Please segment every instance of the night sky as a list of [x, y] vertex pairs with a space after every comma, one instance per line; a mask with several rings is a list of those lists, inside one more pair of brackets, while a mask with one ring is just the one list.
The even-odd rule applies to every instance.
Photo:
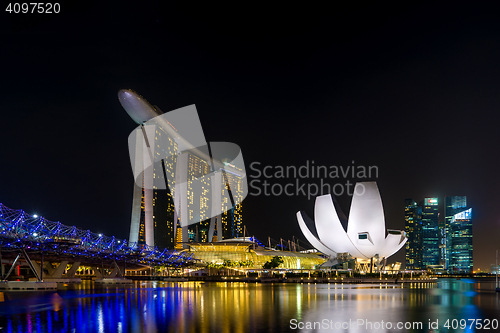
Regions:
[[[500, 232], [499, 203], [498, 110], [500, 103], [500, 21], [494, 8], [421, 3], [402, 7], [357, 4], [349, 7], [215, 7], [211, 5], [181, 7], [145, 1], [108, 3], [93, 1], [62, 5], [61, 15], [0, 14], [1, 66], [0, 76], [2, 127], [0, 134], [0, 202], [9, 207], [39, 214], [50, 220], [128, 239], [132, 198], [133, 180], [127, 145], [128, 134], [137, 126], [118, 103], [117, 90], [130, 87], [166, 112], [187, 105], [196, 104], [207, 141], [227, 141], [240, 145], [250, 182], [256, 174], [249, 166], [253, 161], [265, 166], [301, 166], [308, 162], [328, 166], [378, 166], [377, 182], [383, 199], [387, 228], [404, 229], [404, 199], [466, 195], [474, 215], [474, 267], [485, 270], [494, 260]], [[252, 188], [244, 203], [244, 223], [250, 233], [266, 243], [268, 236], [277, 239], [303, 238], [294, 214], [300, 209], [313, 216], [314, 199], [303, 196], [254, 196]], [[350, 197], [342, 194], [338, 199], [346, 215], [349, 211]], [[390, 259], [404, 262], [404, 249]], [[331, 184], [345, 183], [346, 179], [324, 179]], [[269, 180], [273, 183], [287, 184], [295, 179]], [[302, 183], [319, 183], [319, 179], [302, 179]]]

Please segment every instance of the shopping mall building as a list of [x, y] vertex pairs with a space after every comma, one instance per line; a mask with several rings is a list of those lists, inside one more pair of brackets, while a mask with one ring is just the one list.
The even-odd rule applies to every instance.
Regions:
[[282, 258], [284, 262], [277, 268], [284, 269], [313, 269], [327, 261], [319, 252], [308, 253], [289, 251], [281, 251], [263, 247], [262, 245], [252, 241], [247, 237], [246, 239], [240, 238], [208, 243], [204, 242], [196, 243], [188, 243], [189, 248], [183, 251], [193, 254], [193, 258], [199, 260], [200, 264], [204, 266], [209, 265], [222, 265], [226, 262], [230, 261], [234, 267], [239, 267], [249, 269], [261, 269], [266, 262], [270, 261], [273, 257], [278, 256]]

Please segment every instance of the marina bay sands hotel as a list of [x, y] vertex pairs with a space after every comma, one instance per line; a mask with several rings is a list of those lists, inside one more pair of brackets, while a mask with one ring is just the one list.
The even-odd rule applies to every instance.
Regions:
[[[187, 247], [186, 242], [212, 242], [243, 236], [242, 213], [242, 202], [247, 192], [243, 161], [238, 152], [234, 152], [236, 145], [228, 143], [206, 143], [194, 105], [168, 112], [168, 117], [160, 117], [163, 113], [158, 107], [150, 105], [144, 98], [131, 90], [120, 90], [118, 93], [119, 101], [132, 119], [139, 125], [129, 138], [129, 150], [135, 179], [129, 243], [137, 243], [141, 245], [156, 246], [160, 249], [182, 249]], [[238, 159], [233, 156], [239, 156], [242, 162], [237, 164]]]

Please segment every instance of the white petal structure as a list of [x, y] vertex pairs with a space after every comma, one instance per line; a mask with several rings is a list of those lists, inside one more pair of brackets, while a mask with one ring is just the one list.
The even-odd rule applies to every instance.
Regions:
[[380, 259], [387, 258], [397, 252], [407, 241], [406, 232], [398, 230], [388, 230], [386, 235], [384, 212], [380, 195], [376, 182], [362, 182], [356, 184], [354, 191], [346, 233], [341, 222], [342, 214], [336, 206], [330, 195], [324, 195], [316, 198], [315, 207], [315, 217], [314, 222], [303, 212], [297, 212], [298, 223], [304, 235], [311, 244], [321, 252], [334, 257], [339, 253], [349, 253], [353, 257], [361, 259], [370, 259], [376, 256]]

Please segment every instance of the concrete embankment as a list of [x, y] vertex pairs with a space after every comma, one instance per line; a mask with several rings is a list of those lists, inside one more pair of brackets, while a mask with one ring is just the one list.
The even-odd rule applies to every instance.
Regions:
[[292, 277], [285, 278], [277, 277], [256, 277], [234, 276], [207, 276], [185, 277], [144, 276], [126, 276], [132, 280], [151, 281], [180, 282], [192, 281], [213, 282], [242, 282], [265, 283], [339, 283], [362, 284], [385, 284], [418, 283], [434, 283], [438, 279], [429, 277], [425, 278], [416, 278], [412, 279], [408, 278], [367, 278], [363, 277], [331, 278], [322, 278]]
[[291, 277], [287, 278], [269, 277], [248, 277], [240, 276], [242, 277], [235, 276], [231, 277], [215, 276], [208, 276], [206, 277], [198, 277], [195, 279], [189, 278], [190, 281], [223, 282], [246, 282], [269, 283], [340, 283], [363, 284], [378, 284], [382, 283], [386, 284], [417, 283], [432, 283], [436, 282], [437, 278], [417, 278], [413, 279], [379, 278], [364, 278], [360, 277], [358, 278], [354, 277], [350, 278], [311, 278]]

